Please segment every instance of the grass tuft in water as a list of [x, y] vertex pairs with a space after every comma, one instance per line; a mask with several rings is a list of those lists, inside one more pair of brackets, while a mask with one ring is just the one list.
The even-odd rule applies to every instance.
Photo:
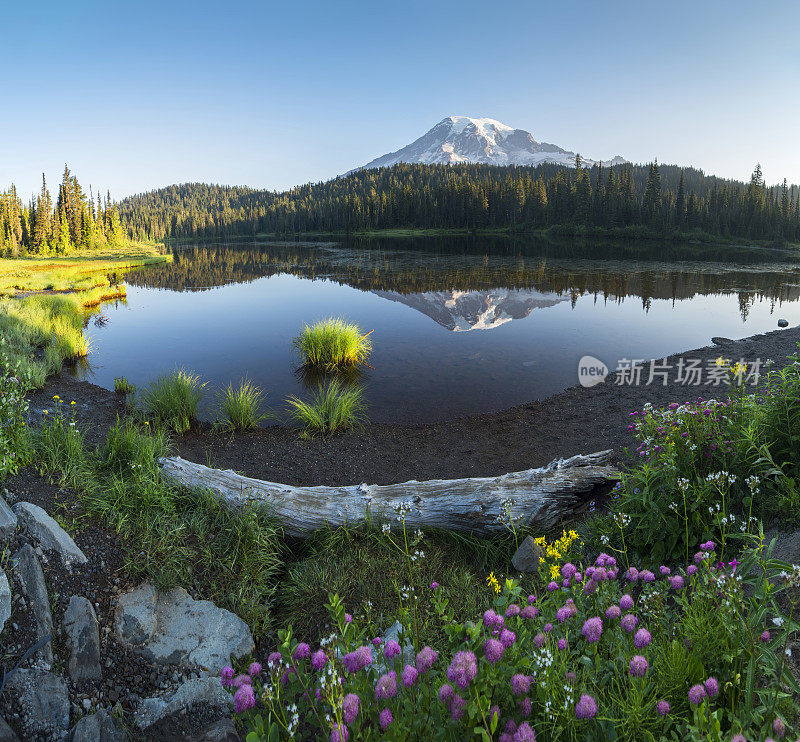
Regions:
[[205, 383], [201, 383], [198, 376], [182, 368], [169, 374], [161, 375], [142, 391], [141, 406], [146, 416], [180, 434], [188, 431], [196, 418], [197, 410], [202, 399]]
[[362, 424], [366, 407], [363, 400], [363, 389], [357, 386], [343, 387], [340, 381], [334, 379], [318, 387], [309, 403], [295, 396], [290, 396], [287, 400], [292, 418], [299, 424], [305, 434], [311, 436], [318, 435], [325, 436], [344, 430], [354, 429]]
[[243, 379], [236, 388], [230, 383], [222, 394], [218, 412], [218, 424], [222, 429], [230, 431], [244, 431], [256, 428], [261, 421], [270, 417], [270, 413], [261, 413], [264, 393], [248, 379]]
[[369, 333], [363, 334], [358, 326], [347, 322], [340, 318], [328, 318], [310, 325], [306, 325], [292, 343], [304, 359], [305, 365], [332, 371], [365, 363], [372, 349]]
[[124, 377], [115, 377], [114, 382], [114, 387], [115, 393], [126, 395], [133, 394], [137, 388], [134, 385]]

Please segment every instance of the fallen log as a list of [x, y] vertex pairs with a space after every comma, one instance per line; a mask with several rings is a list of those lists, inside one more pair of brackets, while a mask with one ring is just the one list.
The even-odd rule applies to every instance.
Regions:
[[298, 487], [244, 477], [230, 470], [218, 470], [177, 457], [160, 458], [161, 472], [168, 479], [184, 487], [206, 489], [231, 506], [258, 504], [267, 506], [282, 524], [287, 535], [302, 537], [324, 526], [356, 525], [369, 516], [383, 518], [396, 527], [402, 511], [407, 526], [413, 528], [438, 528], [484, 534], [503, 531], [511, 518], [517, 528], [532, 526], [546, 530], [578, 512], [599, 495], [607, 492], [620, 476], [612, 465], [613, 451], [609, 450], [556, 461], [544, 467], [492, 477], [404, 482], [400, 484]]

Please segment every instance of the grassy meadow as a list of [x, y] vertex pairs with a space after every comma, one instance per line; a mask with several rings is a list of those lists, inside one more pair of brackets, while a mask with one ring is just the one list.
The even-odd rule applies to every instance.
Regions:
[[126, 245], [95, 250], [79, 250], [67, 256], [35, 256], [0, 259], [0, 359], [32, 388], [42, 388], [48, 376], [59, 373], [63, 365], [88, 354], [89, 348], [83, 331], [86, 319], [93, 308], [106, 301], [125, 297], [125, 286], [111, 276], [131, 267], [169, 260], [169, 256], [160, 255], [156, 247], [140, 243], [131, 243]]

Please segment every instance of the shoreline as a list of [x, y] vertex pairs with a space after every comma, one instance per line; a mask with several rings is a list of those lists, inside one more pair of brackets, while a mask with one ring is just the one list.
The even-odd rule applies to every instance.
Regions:
[[[322, 439], [300, 440], [295, 429], [276, 425], [232, 436], [212, 432], [210, 424], [202, 423], [185, 435], [173, 436], [176, 455], [220, 469], [231, 469], [250, 477], [300, 486], [309, 485], [385, 484], [415, 480], [492, 476], [545, 465], [555, 459], [612, 448], [619, 460], [634, 441], [627, 430], [630, 412], [649, 402], [658, 407], [691, 399], [727, 396], [727, 386], [676, 384], [671, 372], [668, 385], [618, 385], [612, 372], [605, 381], [589, 389], [576, 385], [542, 400], [529, 402], [502, 411], [461, 417], [441, 422], [404, 424], [382, 423], [367, 424], [362, 430]], [[76, 421], [86, 429], [89, 442], [100, 442], [109, 426], [126, 410], [121, 395], [64, 374], [50, 379], [44, 388], [30, 396], [32, 416], [40, 416], [55, 396], [77, 401]], [[786, 365], [786, 357], [797, 351], [800, 334], [799, 326], [754, 335], [723, 346], [710, 345], [670, 355], [664, 359], [673, 368], [679, 359], [699, 359], [704, 370], [721, 356], [737, 361], [774, 360], [776, 369]]]

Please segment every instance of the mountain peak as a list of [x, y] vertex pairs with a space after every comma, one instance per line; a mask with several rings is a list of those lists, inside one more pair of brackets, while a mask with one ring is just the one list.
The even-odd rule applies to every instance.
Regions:
[[[536, 165], [547, 162], [574, 167], [576, 154], [555, 145], [536, 141], [529, 132], [509, 126], [494, 119], [452, 115], [443, 119], [425, 134], [407, 146], [379, 157], [363, 166], [364, 169], [391, 166], [398, 163], [446, 164], [463, 162], [499, 165]], [[616, 157], [613, 162], [607, 161], [603, 165], [623, 163], [623, 158]], [[598, 162], [587, 158], [582, 158], [584, 163], [590, 167]]]

